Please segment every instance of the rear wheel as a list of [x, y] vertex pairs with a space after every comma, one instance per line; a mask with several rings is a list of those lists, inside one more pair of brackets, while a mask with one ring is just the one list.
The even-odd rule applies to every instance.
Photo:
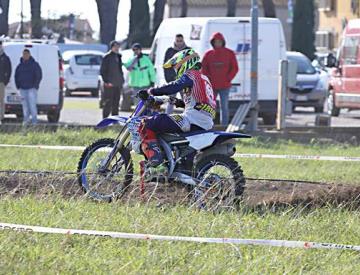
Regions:
[[222, 210], [236, 208], [244, 191], [245, 185], [245, 178], [242, 170], [239, 164], [235, 160], [228, 156], [224, 155], [212, 155], [201, 160], [196, 164], [194, 176], [199, 182], [193, 191], [193, 196], [195, 204], [199, 207], [208, 210]]
[[60, 110], [50, 110], [52, 111], [48, 111], [47, 116], [48, 122], [51, 123], [58, 123], [60, 118]]
[[130, 152], [127, 148], [123, 148], [116, 152], [116, 153], [107, 169], [103, 170], [101, 166], [102, 163], [114, 146], [114, 139], [101, 139], [88, 146], [83, 152], [78, 165], [78, 180], [80, 185], [84, 192], [88, 194], [92, 198], [97, 200], [110, 202], [114, 199], [119, 198], [126, 190], [132, 181], [133, 175], [133, 164], [131, 159]]
[[99, 90], [97, 89], [91, 91], [91, 96], [94, 97], [98, 97], [99, 95]]
[[315, 113], [323, 113], [324, 111], [324, 106], [315, 106], [314, 109], [315, 109]]
[[276, 123], [276, 113], [266, 113], [268, 114], [264, 114], [262, 118], [263, 118], [263, 121], [265, 125], [275, 125]]
[[72, 94], [71, 95], [72, 91], [73, 90], [71, 90], [67, 88], [66, 88], [65, 92], [65, 96], [70, 97]]

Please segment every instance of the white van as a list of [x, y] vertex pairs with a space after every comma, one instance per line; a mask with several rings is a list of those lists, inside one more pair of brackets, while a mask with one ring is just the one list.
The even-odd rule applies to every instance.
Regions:
[[[251, 31], [250, 17], [240, 17], [224, 18], [220, 17], [202, 18], [191, 18], [175, 18], [165, 19], [161, 24], [155, 36], [152, 47], [151, 55], [156, 67], [158, 84], [164, 84], [165, 80], [162, 66], [167, 48], [173, 45], [176, 33], [183, 34], [186, 44], [203, 56], [205, 52], [211, 48], [210, 39], [213, 33], [220, 32], [224, 35], [226, 42], [226, 46], [234, 51], [238, 60], [239, 72], [232, 82], [233, 87], [231, 89], [229, 106], [231, 115], [235, 113], [240, 102], [251, 100], [250, 99]], [[259, 114], [263, 119], [265, 124], [275, 124], [276, 119], [277, 101], [279, 77], [279, 60], [286, 59], [286, 44], [281, 23], [278, 19], [268, 18], [259, 18], [259, 62], [258, 98], [260, 107]]]
[[22, 117], [22, 109], [19, 92], [16, 88], [14, 77], [16, 68], [20, 62], [24, 48], [27, 48], [31, 53], [34, 58], [39, 64], [42, 70], [42, 80], [38, 92], [38, 99], [37, 106], [39, 114], [46, 114], [49, 122], [55, 123], [59, 121], [60, 114], [63, 104], [63, 81], [62, 63], [58, 48], [57, 46], [47, 44], [19, 42], [9, 42], [4, 44], [4, 50], [11, 60], [12, 72], [10, 82], [5, 90], [5, 114], [15, 114], [19, 117]]

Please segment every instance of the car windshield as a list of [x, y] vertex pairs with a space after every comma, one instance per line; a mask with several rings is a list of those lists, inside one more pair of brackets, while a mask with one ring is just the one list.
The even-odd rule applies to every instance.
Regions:
[[75, 60], [77, 65], [100, 65], [102, 60], [102, 57], [99, 55], [85, 54], [87, 55], [77, 55], [75, 56]]
[[288, 56], [288, 61], [292, 61], [297, 63], [297, 73], [300, 74], [315, 74], [316, 72], [315, 68], [312, 65], [310, 61], [307, 57], [303, 56], [297, 56], [292, 55]]

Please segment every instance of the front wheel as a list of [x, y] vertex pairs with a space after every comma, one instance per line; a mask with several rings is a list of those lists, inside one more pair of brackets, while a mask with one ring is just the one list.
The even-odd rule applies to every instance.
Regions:
[[194, 176], [198, 181], [197, 185], [194, 189], [193, 195], [194, 201], [200, 208], [204, 208], [208, 210], [231, 209], [237, 206], [244, 191], [245, 183], [245, 178], [242, 170], [239, 164], [235, 160], [228, 156], [224, 155], [212, 155], [201, 160], [196, 164]]
[[83, 152], [78, 165], [78, 181], [84, 192], [88, 194], [92, 198], [97, 200], [110, 202], [114, 199], [119, 198], [126, 190], [132, 181], [133, 175], [133, 164], [131, 158], [130, 151], [126, 148], [123, 147], [116, 152], [109, 165], [105, 170], [102, 166], [103, 162], [112, 150], [116, 142], [112, 139], [101, 139], [88, 146]]

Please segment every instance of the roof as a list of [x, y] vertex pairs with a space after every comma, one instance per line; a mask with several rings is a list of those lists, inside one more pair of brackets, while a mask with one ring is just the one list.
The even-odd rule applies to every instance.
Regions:
[[63, 58], [64, 59], [68, 59], [72, 57], [72, 56], [79, 55], [87, 55], [85, 54], [99, 55], [103, 56], [104, 54], [104, 53], [100, 51], [88, 50], [70, 50], [63, 52], [62, 56]]
[[306, 57], [305, 55], [300, 52], [292, 51], [287, 51], [286, 53], [287, 57]]
[[[240, 21], [249, 21], [252, 19], [249, 17], [176, 17], [172, 18], [168, 18], [164, 19], [164, 21], [169, 22], [176, 22], [180, 24], [184, 24], [184, 20], [187, 24], [188, 22], [200, 25], [204, 25], [209, 22], [215, 22], [220, 23], [224, 22], [225, 23], [234, 22], [238, 23]], [[269, 23], [278, 22], [279, 20], [280, 19], [276, 18], [258, 17], [259, 22]]]
[[[227, 5], [227, 0], [187, 0], [188, 6], [222, 6]], [[251, 0], [238, 0], [237, 3], [238, 6], [242, 6], [247, 5], [247, 6], [251, 5]], [[288, 0], [273, 0], [275, 5], [286, 6], [288, 5]], [[181, 0], [168, 0], [167, 3], [171, 6], [177, 6], [181, 5]], [[259, 5], [262, 6], [262, 1], [259, 1]]]

